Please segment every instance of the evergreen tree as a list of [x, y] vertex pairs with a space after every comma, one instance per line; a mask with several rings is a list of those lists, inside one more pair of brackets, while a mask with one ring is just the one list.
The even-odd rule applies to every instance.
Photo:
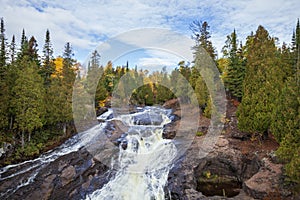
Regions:
[[278, 56], [278, 52], [275, 46], [274, 38], [270, 37], [265, 27], [259, 26], [253, 38], [253, 42], [251, 42], [248, 48], [245, 80], [243, 84], [243, 98], [238, 110], [238, 119], [239, 121], [238, 126], [240, 130], [253, 133], [267, 134], [269, 129], [272, 115], [275, 105], [274, 99], [278, 98], [280, 86], [282, 87], [283, 78], [282, 77], [282, 72], [279, 66]]
[[292, 43], [292, 49], [294, 60], [293, 67], [294, 65], [294, 72], [297, 73], [297, 83], [300, 84], [300, 79], [299, 81], [300, 73], [300, 54], [300, 25], [299, 18], [297, 21], [296, 30], [293, 34]]
[[63, 112], [62, 111], [62, 115], [64, 119], [63, 124], [63, 129], [65, 135], [66, 133], [67, 124], [72, 121], [73, 118], [72, 113], [72, 96], [73, 86], [76, 76], [76, 75], [75, 71], [73, 67], [75, 63], [75, 60], [71, 57], [73, 57], [73, 51], [71, 46], [70, 43], [66, 43], [65, 48], [63, 55], [62, 80], [61, 78], [61, 82], [62, 86], [60, 92], [62, 92], [61, 96], [65, 101], [63, 104], [61, 108]]
[[277, 106], [274, 112], [272, 120], [272, 124], [271, 129], [277, 140], [280, 144], [280, 146], [276, 153], [279, 157], [281, 159], [286, 163], [285, 168], [286, 173], [289, 177], [290, 180], [295, 182], [300, 183], [300, 172], [299, 174], [300, 162], [299, 156], [300, 148], [300, 100], [299, 96], [300, 92], [300, 87], [297, 83], [297, 77], [295, 76], [290, 78], [289, 78], [281, 94], [277, 100]]
[[0, 27], [0, 44], [1, 42], [0, 51], [0, 73], [1, 73], [6, 70], [4, 69], [6, 65], [7, 54], [6, 49], [6, 44], [5, 31], [4, 22], [3, 18], [1, 18]]
[[10, 46], [10, 53], [9, 51], [10, 55], [10, 62], [13, 63], [14, 63], [16, 56], [16, 48], [15, 37], [13, 34], [12, 40]]
[[276, 100], [276, 106], [273, 113], [272, 117], [271, 130], [274, 135], [276, 139], [280, 144], [280, 146], [276, 152], [278, 156], [285, 164], [285, 172], [291, 182], [292, 181], [300, 184], [300, 175], [299, 171], [300, 167], [300, 161], [299, 157], [300, 147], [300, 100], [299, 96], [300, 92], [299, 76], [299, 65], [300, 61], [299, 56], [300, 52], [298, 48], [300, 43], [300, 32], [299, 19], [296, 26], [296, 33], [294, 32], [292, 40], [292, 51], [284, 44], [281, 50], [281, 63], [284, 73], [285, 79], [284, 77], [285, 83], [280, 94]]
[[105, 88], [102, 76], [103, 76], [104, 71], [102, 65], [100, 68], [100, 54], [99, 54], [96, 49], [92, 54], [91, 57], [89, 64], [87, 75], [87, 91], [92, 95], [94, 95], [95, 107], [97, 107], [105, 100], [107, 96], [107, 92]]
[[54, 60], [53, 55], [53, 50], [50, 38], [50, 33], [48, 29], [46, 32], [45, 41], [45, 43], [43, 49], [43, 57], [42, 64], [40, 72], [42, 76], [44, 79], [44, 83], [46, 87], [49, 87], [50, 85], [50, 78], [53, 73], [54, 73], [55, 69], [55, 65], [53, 61]]
[[62, 130], [65, 136], [66, 135], [68, 126], [71, 122], [73, 118], [72, 109], [72, 96], [73, 86], [76, 76], [75, 70], [73, 68], [75, 61], [72, 57], [73, 57], [73, 52], [70, 43], [66, 43], [65, 48], [63, 54], [62, 67], [61, 72], [57, 72], [51, 78], [51, 82], [50, 86], [48, 90], [48, 94], [49, 102], [52, 102], [49, 109], [51, 112], [49, 115], [49, 122], [47, 122], [51, 124], [58, 125]]
[[38, 45], [36, 39], [32, 36], [29, 41], [28, 44], [28, 48], [26, 54], [31, 61], [35, 62], [37, 66], [40, 66], [39, 54], [38, 53], [38, 47], [37, 49]]
[[22, 32], [21, 41], [21, 47], [19, 52], [17, 56], [17, 59], [20, 60], [26, 55], [28, 55], [28, 46], [29, 48], [28, 40], [25, 34], [25, 30], [23, 28]]
[[192, 34], [192, 39], [194, 39], [196, 43], [195, 49], [197, 52], [197, 47], [200, 46], [206, 50], [207, 52], [211, 57], [214, 61], [216, 58], [216, 53], [211, 41], [210, 40], [211, 36], [209, 31], [210, 27], [206, 21], [202, 22], [196, 20], [195, 22], [194, 20], [190, 26], [190, 30], [191, 29], [193, 36]]
[[[210, 113], [209, 109], [211, 109], [209, 101], [208, 89], [206, 84], [207, 84], [204, 80], [203, 73], [207, 74], [207, 69], [205, 69], [205, 66], [200, 66], [201, 61], [203, 58], [203, 49], [205, 50], [212, 59], [214, 62], [215, 60], [217, 55], [210, 39], [211, 38], [209, 30], [210, 28], [207, 22], [205, 20], [202, 24], [200, 21], [195, 21], [190, 25], [190, 29], [191, 29], [193, 34], [192, 37], [195, 40], [196, 44], [194, 47], [195, 53], [195, 59], [194, 64], [195, 62], [195, 67], [199, 72], [199, 76], [197, 79], [193, 79], [196, 80], [195, 84], [195, 91], [198, 101], [199, 105], [204, 112], [206, 113]], [[212, 78], [214, 78], [213, 75]], [[206, 111], [204, 110], [207, 109]]]
[[199, 76], [196, 81], [195, 88], [195, 92], [198, 102], [199, 105], [202, 110], [203, 112], [207, 106], [209, 95], [207, 87], [202, 77], [200, 76]]
[[226, 75], [224, 77], [224, 83], [226, 88], [232, 96], [240, 101], [242, 97], [242, 88], [245, 72], [245, 68], [243, 60], [242, 49], [238, 49], [238, 42], [237, 37], [235, 29], [232, 34], [229, 36], [227, 36], [226, 46], [223, 49], [225, 48], [225, 56], [227, 51], [228, 52], [229, 62], [228, 67], [225, 72]]
[[6, 42], [5, 33], [4, 22], [3, 18], [1, 18], [0, 31], [0, 78], [0, 100], [1, 98], [0, 105], [0, 128], [6, 128], [8, 123], [7, 113], [8, 109], [8, 94], [7, 75], [7, 68], [6, 59], [7, 61], [6, 52]]
[[161, 104], [170, 99], [173, 97], [173, 94], [171, 90], [170, 91], [171, 87], [170, 80], [167, 73], [166, 68], [165, 66], [160, 73], [161, 79], [161, 80], [156, 86], [156, 102], [160, 104]]
[[26, 132], [28, 135], [28, 141], [30, 142], [31, 138], [31, 134], [34, 130], [43, 126], [43, 120], [44, 110], [43, 97], [44, 93], [42, 81], [41, 77], [38, 73], [38, 69], [35, 62], [31, 61], [25, 56], [20, 63], [22, 66], [23, 70], [19, 70], [19, 75], [13, 88], [14, 95], [13, 104], [15, 105], [16, 113], [15, 125], [17, 129], [21, 132], [21, 138], [22, 146], [24, 149], [25, 141], [24, 137]]

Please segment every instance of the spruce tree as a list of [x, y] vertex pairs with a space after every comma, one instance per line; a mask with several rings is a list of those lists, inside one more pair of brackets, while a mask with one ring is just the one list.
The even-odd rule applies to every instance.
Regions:
[[238, 42], [237, 37], [235, 29], [232, 34], [228, 37], [226, 42], [227, 44], [226, 46], [228, 54], [229, 63], [227, 68], [224, 73], [226, 74], [224, 77], [224, 83], [227, 90], [228, 90], [232, 97], [233, 97], [240, 101], [242, 97], [242, 87], [245, 74], [245, 69], [242, 52], [242, 46], [239, 50], [238, 47]]
[[50, 78], [51, 76], [54, 72], [55, 71], [55, 67], [53, 55], [53, 50], [50, 38], [50, 33], [48, 29], [46, 32], [45, 41], [45, 43], [43, 49], [42, 65], [41, 68], [40, 72], [42, 76], [44, 79], [44, 83], [46, 87], [49, 87], [50, 85]]
[[[199, 72], [200, 76], [196, 79], [195, 78], [194, 81], [196, 80], [195, 85], [195, 92], [200, 106], [204, 112], [209, 113], [210, 113], [209, 109], [212, 109], [207, 105], [211, 105], [212, 104], [208, 104], [209, 99], [208, 90], [205, 80], [205, 77], [201, 77], [203, 73], [206, 69], [203, 68], [206, 66], [200, 66], [201, 60], [201, 56], [203, 56], [203, 49], [205, 50], [212, 59], [214, 62], [215, 60], [217, 55], [211, 41], [210, 40], [211, 36], [209, 31], [210, 27], [206, 21], [202, 22], [198, 21], [194, 21], [190, 26], [190, 30], [191, 29], [193, 34], [192, 37], [195, 40], [196, 44], [194, 47], [195, 53], [195, 59], [194, 64], [195, 62], [195, 67]], [[207, 109], [206, 111], [204, 110]]]
[[5, 30], [3, 17], [2, 19], [1, 17], [0, 32], [0, 44], [1, 42], [0, 51], [0, 73], [4, 71], [5, 71], [6, 62], [7, 58], [6, 45]]
[[76, 76], [76, 74], [74, 68], [75, 61], [73, 58], [73, 51], [71, 46], [70, 43], [66, 43], [63, 55], [63, 62], [62, 73], [61, 86], [60, 90], [61, 94], [60, 97], [63, 98], [63, 104], [61, 108], [63, 121], [62, 120], [64, 134], [66, 134], [66, 132], [67, 124], [71, 122], [73, 118], [72, 111], [72, 98], [73, 86]]
[[38, 51], [38, 45], [36, 40], [33, 35], [28, 42], [28, 48], [26, 54], [31, 61], [35, 62], [38, 67], [40, 66], [40, 61]]
[[8, 94], [7, 75], [7, 66], [6, 59], [7, 61], [6, 50], [6, 42], [5, 33], [4, 22], [3, 18], [1, 18], [0, 31], [0, 78], [0, 100], [1, 98], [0, 105], [0, 129], [2, 128], [6, 128], [8, 124], [8, 118], [7, 114], [8, 108]]
[[10, 46], [10, 52], [9, 50], [10, 56], [10, 62], [13, 63], [14, 63], [16, 56], [16, 48], [15, 37], [13, 34], [12, 40]]

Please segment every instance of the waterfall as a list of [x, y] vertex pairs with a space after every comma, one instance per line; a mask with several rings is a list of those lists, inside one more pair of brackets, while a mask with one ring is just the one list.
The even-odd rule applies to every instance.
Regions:
[[[172, 166], [172, 161], [176, 156], [177, 150], [172, 140], [163, 139], [162, 136], [163, 130], [163, 126], [172, 121], [168, 117], [172, 111], [163, 109], [147, 107], [140, 112], [134, 114], [115, 116], [114, 120], [119, 120], [129, 127], [129, 129], [122, 140], [119, 147], [120, 149], [118, 159], [117, 161], [118, 167], [114, 177], [105, 185], [100, 189], [87, 196], [86, 199], [98, 200], [142, 200], [161, 200], [165, 199], [164, 187], [167, 182], [168, 174]], [[114, 165], [117, 163], [113, 161]]]
[[[106, 164], [111, 166], [111, 170], [114, 172], [112, 178], [101, 188], [86, 195], [86, 199], [102, 199], [139, 200], [144, 199], [155, 200], [164, 199], [164, 186], [166, 185], [169, 171], [171, 169], [173, 161], [177, 154], [177, 150], [172, 140], [163, 139], [162, 136], [164, 125], [170, 123], [171, 110], [154, 107], [147, 107], [143, 108], [138, 108], [136, 113], [130, 114], [116, 114], [112, 108], [97, 118], [102, 122], [87, 131], [79, 133], [68, 140], [60, 146], [41, 155], [40, 157], [17, 164], [7, 166], [0, 169], [0, 199], [14, 199], [21, 188], [37, 188], [32, 187], [39, 176], [46, 170], [51, 167], [51, 163], [59, 162], [60, 158], [68, 159], [68, 154], [81, 151], [83, 149], [87, 150], [92, 156], [94, 151], [99, 151], [110, 158], [110, 156], [107, 152], [116, 152], [111, 163]], [[118, 140], [120, 143], [119, 147], [109, 142], [111, 142], [106, 134], [107, 126], [114, 120], [122, 122], [127, 129]], [[109, 151], [104, 148], [116, 148]], [[105, 146], [106, 141], [111, 145]], [[101, 152], [101, 148], [105, 149]]]

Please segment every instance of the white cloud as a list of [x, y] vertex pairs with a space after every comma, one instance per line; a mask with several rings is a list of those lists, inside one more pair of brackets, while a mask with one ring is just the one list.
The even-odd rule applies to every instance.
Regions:
[[244, 42], [246, 37], [251, 31], [255, 31], [258, 25], [263, 25], [269, 30], [271, 35], [279, 37], [281, 42], [283, 41], [290, 42], [292, 31], [295, 25], [296, 20], [299, 16], [300, 5], [298, 0], [249, 0], [245, 1], [233, 0], [210, 0], [198, 1], [190, 0], [184, 1], [170, 0], [166, 1], [154, 0], [150, 1], [134, 0], [118, 0], [114, 1], [102, 0], [68, 0], [63, 2], [56, 0], [51, 1], [29, 0], [2, 0], [2, 5], [0, 8], [0, 12], [6, 23], [7, 36], [10, 38], [15, 33], [19, 42], [22, 29], [24, 27], [28, 36], [34, 35], [38, 41], [41, 50], [44, 40], [44, 36], [47, 28], [49, 28], [56, 55], [61, 54], [64, 44], [68, 41], [73, 45], [74, 49], [81, 61], [86, 57], [88, 52], [92, 51], [99, 43], [108, 38], [114, 37], [123, 32], [139, 28], [153, 27], [160, 28], [167, 28], [184, 34], [189, 37], [191, 33], [188, 29], [190, 23], [194, 20], [208, 20], [211, 29], [213, 43], [220, 52], [227, 35], [231, 33], [235, 27], [240, 37]]
[[154, 70], [159, 70], [159, 72], [162, 68], [163, 67], [172, 67], [172, 68], [176, 67], [181, 60], [183, 60], [183, 58], [169, 52], [163, 51], [165, 50], [155, 49], [148, 49], [145, 54], [148, 57], [143, 57], [138, 59], [137, 64], [137, 66], [143, 69]]

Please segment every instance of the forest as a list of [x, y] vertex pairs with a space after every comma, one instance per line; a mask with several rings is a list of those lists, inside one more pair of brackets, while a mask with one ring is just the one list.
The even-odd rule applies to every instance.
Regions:
[[[218, 68], [226, 90], [227, 98], [236, 102], [238, 106], [238, 128], [242, 131], [250, 133], [252, 137], [262, 139], [274, 136], [279, 145], [276, 154], [285, 165], [285, 172], [288, 181], [300, 184], [300, 94], [300, 24], [298, 20], [292, 34], [291, 43], [284, 43], [279, 47], [278, 38], [272, 37], [265, 27], [259, 26], [255, 32], [251, 32], [244, 43], [239, 40], [238, 31], [234, 29], [232, 33], [224, 39], [225, 43], [222, 52], [223, 56], [219, 58], [211, 40], [210, 28], [207, 22], [193, 21], [190, 26], [191, 34], [196, 43], [193, 49], [195, 53], [195, 60], [190, 66], [183, 61], [169, 74], [164, 67], [161, 71], [150, 73], [146, 70], [138, 70], [127, 63], [122, 66], [113, 66], [113, 62], [108, 62], [106, 66], [100, 66], [101, 55], [95, 50], [91, 55], [86, 77], [80, 73], [81, 64], [75, 60], [71, 44], [67, 42], [61, 56], [55, 58], [49, 30], [45, 32], [45, 41], [40, 51], [35, 36], [28, 37], [23, 29], [20, 44], [15, 41], [15, 35], [9, 41], [5, 33], [5, 23], [2, 17], [0, 31], [0, 146], [1, 166], [7, 165], [35, 157], [48, 150], [60, 144], [65, 140], [76, 133], [74, 125], [72, 107], [72, 96], [74, 81], [78, 81], [85, 88], [96, 88], [95, 100], [95, 110], [104, 107], [109, 107], [111, 96], [120, 79], [126, 74], [127, 80], [144, 85], [134, 91], [129, 87], [124, 88], [131, 96], [130, 102], [134, 105], [161, 105], [168, 100], [185, 96], [185, 92], [181, 87], [180, 81], [182, 76], [187, 80], [195, 92], [202, 115], [209, 119], [214, 106], [203, 78], [196, 69], [197, 61], [197, 52], [200, 48], [204, 48], [214, 61]], [[87, 81], [89, 76], [93, 76], [98, 73], [102, 74], [97, 83]]]

